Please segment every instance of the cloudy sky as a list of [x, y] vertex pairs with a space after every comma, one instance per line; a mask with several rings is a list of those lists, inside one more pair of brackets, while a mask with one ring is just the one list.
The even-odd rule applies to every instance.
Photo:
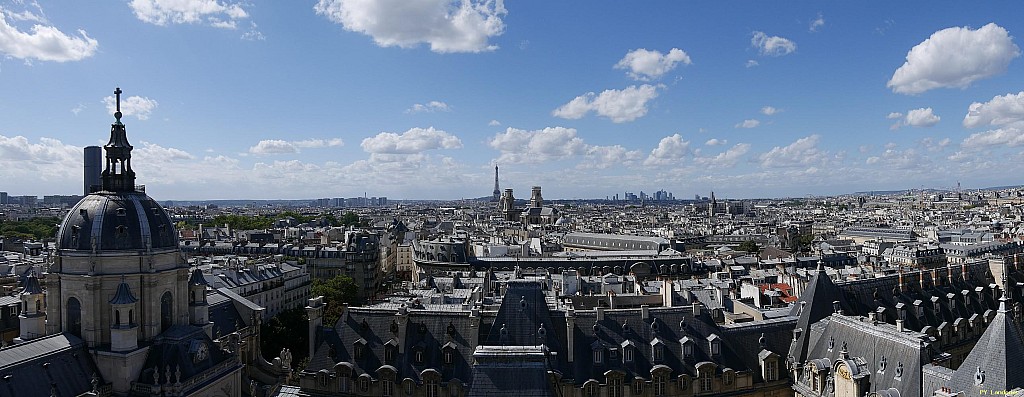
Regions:
[[683, 198], [715, 191], [718, 197], [789, 197], [886, 189], [976, 187], [1024, 183], [1024, 68], [1021, 57], [1024, 3], [818, 2], [541, 1], [423, 0], [326, 0], [312, 1], [144, 0], [92, 2], [0, 0], [0, 190], [16, 195], [77, 194], [81, 188], [81, 147], [107, 142], [115, 85], [125, 90], [122, 105], [139, 180], [156, 199], [371, 197], [453, 199], [490, 195], [495, 163], [501, 167], [501, 185], [526, 198], [531, 185], [542, 185], [546, 198], [601, 198], [624, 192], [668, 190]]

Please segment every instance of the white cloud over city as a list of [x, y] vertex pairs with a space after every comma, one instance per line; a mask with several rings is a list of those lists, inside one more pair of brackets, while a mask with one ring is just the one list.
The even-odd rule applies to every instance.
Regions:
[[646, 81], [657, 79], [676, 68], [679, 64], [688, 65], [692, 64], [690, 57], [685, 51], [677, 48], [672, 48], [666, 54], [656, 50], [649, 50], [644, 48], [640, 48], [629, 52], [613, 67], [616, 69], [622, 69], [627, 70], [627, 74], [635, 80]]
[[174, 24], [203, 24], [217, 28], [230, 29], [236, 29], [239, 21], [249, 18], [249, 14], [245, 9], [246, 4], [241, 2], [232, 2], [217, 0], [192, 0], [188, 1], [176, 0], [130, 0], [129, 6], [140, 21], [156, 25], [163, 26]]
[[489, 40], [504, 33], [505, 27], [503, 19], [507, 13], [502, 0], [422, 0], [418, 1], [396, 0], [319, 0], [314, 8], [315, 12], [340, 25], [346, 30], [371, 36], [378, 46], [410, 48], [426, 43], [432, 51], [439, 53], [469, 53], [491, 51], [499, 48]]
[[[140, 120], [148, 120], [152, 113], [159, 105], [157, 101], [147, 97], [135, 96], [128, 96], [121, 99], [120, 108], [122, 113], [125, 117], [132, 116]], [[116, 110], [116, 98], [113, 96], [108, 96], [103, 98], [102, 102], [105, 106], [109, 114], [113, 115]]]
[[[0, 5], [0, 52], [10, 57], [20, 59], [27, 62], [36, 61], [45, 61], [60, 62], [79, 61], [93, 56], [100, 45], [97, 40], [89, 36], [85, 30], [79, 29], [72, 34], [66, 33], [55, 26], [46, 23], [45, 19], [41, 14], [41, 8], [37, 11], [28, 10], [20, 11], [9, 10]], [[31, 22], [31, 26], [26, 29], [20, 29], [10, 22], [19, 21]]]
[[796, 43], [789, 39], [778, 36], [772, 36], [760, 31], [756, 31], [752, 33], [751, 46], [757, 49], [760, 55], [777, 57], [787, 55], [796, 51], [797, 47]]
[[599, 116], [607, 118], [616, 123], [621, 123], [633, 121], [647, 114], [648, 110], [648, 102], [652, 100], [658, 96], [658, 87], [653, 85], [646, 84], [639, 86], [629, 86], [622, 90], [610, 89], [597, 94], [591, 92], [578, 96], [569, 102], [553, 111], [551, 115], [566, 119], [580, 119], [592, 111]]
[[977, 29], [966, 27], [955, 27], [943, 29], [934, 33], [927, 39], [912, 48], [906, 55], [906, 62], [896, 70], [886, 85], [896, 93], [905, 94], [919, 94], [936, 88], [966, 88], [976, 81], [1004, 73], [1012, 60], [1020, 56], [1020, 49], [1013, 41], [1007, 30], [993, 23]]

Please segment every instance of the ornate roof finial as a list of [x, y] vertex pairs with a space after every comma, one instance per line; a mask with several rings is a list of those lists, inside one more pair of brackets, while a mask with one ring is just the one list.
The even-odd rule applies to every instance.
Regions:
[[120, 123], [120, 119], [122, 118], [122, 114], [120, 110], [120, 96], [122, 92], [122, 90], [118, 87], [117, 86], [114, 92], [115, 96], [116, 111], [114, 115], [118, 123]]

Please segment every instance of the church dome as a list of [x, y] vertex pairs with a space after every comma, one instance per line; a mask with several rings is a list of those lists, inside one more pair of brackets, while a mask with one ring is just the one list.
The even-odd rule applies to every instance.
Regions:
[[106, 154], [106, 166], [101, 175], [102, 185], [100, 190], [86, 196], [73, 207], [63, 221], [59, 229], [57, 247], [62, 250], [105, 251], [133, 251], [177, 248], [178, 243], [177, 234], [169, 216], [161, 206], [135, 185], [135, 174], [131, 165], [131, 153], [133, 148], [127, 138], [125, 126], [121, 121], [120, 100], [121, 89], [114, 90], [116, 103], [115, 122], [111, 125], [110, 140], [104, 147]]
[[58, 248], [64, 250], [91, 250], [95, 247], [96, 251], [125, 250], [138, 250], [176, 248], [178, 244], [177, 234], [174, 225], [166, 211], [153, 199], [141, 192], [112, 192], [102, 191], [85, 196], [67, 215], [60, 227], [58, 235]]

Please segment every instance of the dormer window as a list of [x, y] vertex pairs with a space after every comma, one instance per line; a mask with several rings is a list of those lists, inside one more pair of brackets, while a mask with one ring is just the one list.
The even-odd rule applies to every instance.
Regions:
[[623, 350], [623, 356], [624, 362], [629, 363], [633, 362], [634, 357], [633, 350], [635, 350], [631, 347], [625, 347]]
[[721, 340], [716, 334], [712, 334], [708, 336], [708, 340], [710, 345], [710, 351], [712, 356], [717, 356], [721, 354]]
[[443, 360], [445, 365], [452, 365], [455, 361], [456, 352], [457, 352], [455, 344], [451, 342], [447, 342], [442, 348], [443, 352]]
[[683, 337], [680, 341], [682, 348], [682, 352], [684, 359], [692, 359], [694, 354], [693, 351], [693, 341], [687, 337]]
[[602, 364], [603, 362], [603, 354], [602, 350], [598, 349], [597, 349], [593, 351], [593, 360], [594, 364]]
[[424, 363], [425, 357], [424, 351], [421, 349], [416, 349], [414, 356], [415, 361], [418, 365]]
[[397, 343], [393, 339], [385, 344], [384, 355], [385, 363], [393, 363], [395, 358], [395, 354], [397, 349]]
[[652, 347], [652, 355], [654, 362], [658, 363], [664, 360], [664, 348], [663, 344], [659, 343]]
[[353, 348], [353, 355], [356, 360], [363, 359], [364, 352], [366, 345], [366, 341], [361, 338], [354, 343]]

